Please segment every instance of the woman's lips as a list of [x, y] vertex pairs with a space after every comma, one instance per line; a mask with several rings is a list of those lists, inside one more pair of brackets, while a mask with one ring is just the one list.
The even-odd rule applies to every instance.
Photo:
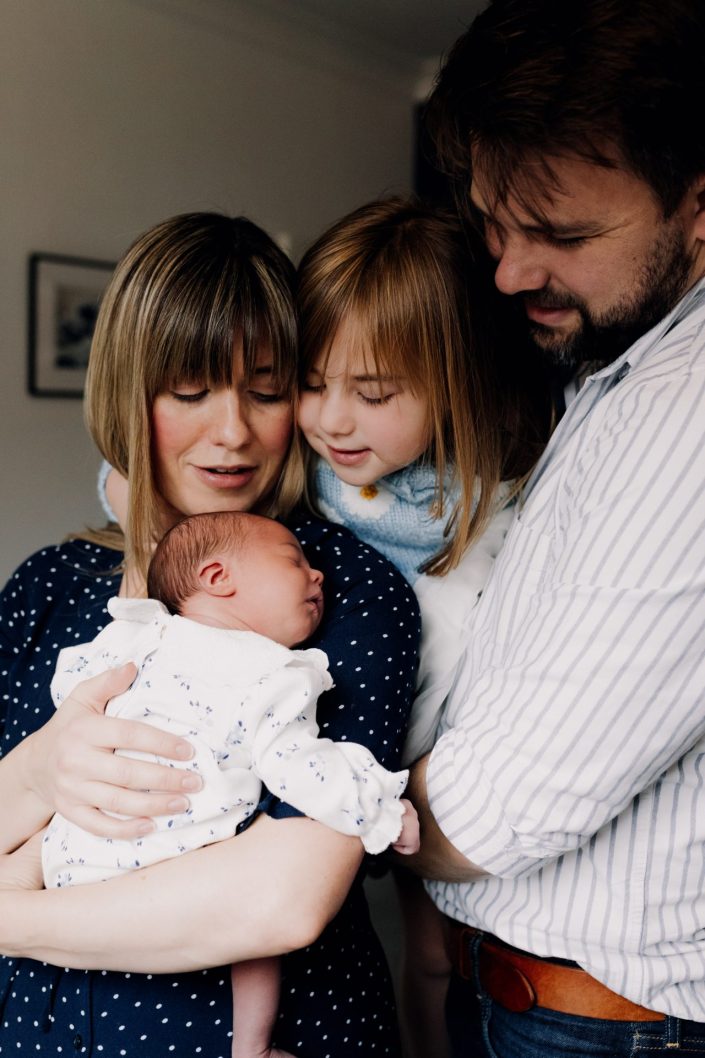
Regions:
[[327, 447], [331, 460], [343, 466], [354, 466], [363, 462], [368, 455], [370, 450], [366, 448], [358, 450], [343, 450], [334, 448], [329, 445]]
[[243, 488], [249, 484], [256, 472], [257, 468], [252, 466], [225, 467], [217, 466], [210, 467], [195, 467], [198, 477], [211, 488], [220, 489], [238, 489]]

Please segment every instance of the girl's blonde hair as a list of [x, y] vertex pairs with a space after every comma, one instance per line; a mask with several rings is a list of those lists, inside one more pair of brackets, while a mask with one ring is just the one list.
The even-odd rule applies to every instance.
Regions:
[[[500, 354], [491, 327], [491, 311], [499, 312], [490, 269], [480, 245], [471, 250], [467, 234], [456, 217], [411, 199], [395, 197], [365, 205], [342, 219], [321, 236], [307, 252], [299, 265], [297, 296], [301, 385], [312, 366], [326, 360], [341, 322], [352, 323], [364, 356], [380, 374], [403, 375], [413, 393], [427, 399], [431, 444], [424, 458], [436, 467], [435, 515], [447, 518], [447, 543], [425, 566], [427, 572], [441, 576], [457, 565], [465, 549], [481, 532], [494, 511], [500, 480], [525, 476], [539, 454], [547, 433], [544, 410], [534, 414], [525, 371], [508, 372], [506, 347]], [[449, 480], [459, 487], [459, 501], [448, 511], [444, 485]], [[527, 352], [523, 344], [516, 357]]]
[[[242, 217], [232, 218], [216, 213], [189, 213], [166, 220], [146, 232], [131, 246], [118, 265], [102, 300], [90, 355], [86, 390], [85, 415], [88, 428], [103, 457], [129, 481], [128, 523], [124, 537], [117, 529], [88, 534], [93, 541], [125, 550], [125, 556], [144, 578], [153, 547], [163, 532], [153, 471], [151, 413], [155, 397], [171, 385], [195, 382], [206, 387], [232, 384], [234, 342], [242, 338], [245, 378], [254, 373], [258, 352], [265, 345], [273, 357], [273, 382], [284, 397], [294, 399], [297, 337], [293, 301], [294, 269], [287, 257], [261, 229]], [[286, 514], [302, 494], [302, 468], [288, 465], [269, 508], [273, 514]]]

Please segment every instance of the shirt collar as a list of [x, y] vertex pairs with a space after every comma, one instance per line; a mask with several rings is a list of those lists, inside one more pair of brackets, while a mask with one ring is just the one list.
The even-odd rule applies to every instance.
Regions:
[[637, 366], [671, 329], [679, 324], [689, 316], [702, 308], [705, 303], [705, 277], [702, 277], [684, 296], [671, 311], [653, 327], [633, 343], [622, 355], [605, 367], [591, 374], [586, 381], [605, 379], [617, 374], [624, 375], [629, 370]]

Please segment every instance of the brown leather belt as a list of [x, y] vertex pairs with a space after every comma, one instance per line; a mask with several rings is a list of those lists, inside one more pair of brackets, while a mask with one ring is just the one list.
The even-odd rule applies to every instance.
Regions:
[[489, 996], [507, 1010], [524, 1013], [536, 1006], [563, 1013], [609, 1020], [650, 1022], [664, 1020], [664, 1015], [638, 1005], [615, 993], [579, 967], [536, 957], [507, 945], [498, 938], [446, 918], [448, 954], [454, 969], [465, 980], [473, 980], [473, 959], [470, 942], [479, 935], [483, 938], [479, 947], [478, 964], [480, 983]]

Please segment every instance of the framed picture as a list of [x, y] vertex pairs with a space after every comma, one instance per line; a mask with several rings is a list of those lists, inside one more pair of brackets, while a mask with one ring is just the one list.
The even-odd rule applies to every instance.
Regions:
[[101, 297], [115, 266], [110, 262], [43, 253], [34, 253], [29, 258], [29, 340], [28, 387], [31, 395], [52, 397], [82, 397], [84, 388], [90, 346]]

